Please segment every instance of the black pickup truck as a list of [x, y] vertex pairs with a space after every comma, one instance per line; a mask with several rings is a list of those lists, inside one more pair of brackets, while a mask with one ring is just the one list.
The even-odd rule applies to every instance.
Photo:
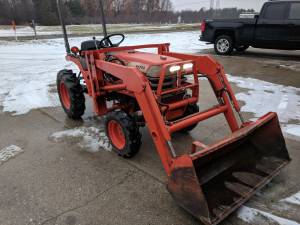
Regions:
[[300, 50], [300, 1], [298, 0], [288, 1], [282, 0], [280, 1], [272, 1], [266, 2], [262, 8], [260, 15], [255, 15], [253, 19], [226, 19], [204, 20], [201, 25], [201, 30], [202, 34], [199, 40], [211, 43], [213, 42], [216, 53], [220, 55], [230, 55], [234, 49], [239, 52], [243, 52], [250, 46], [257, 48], [279, 49], [286, 50]]

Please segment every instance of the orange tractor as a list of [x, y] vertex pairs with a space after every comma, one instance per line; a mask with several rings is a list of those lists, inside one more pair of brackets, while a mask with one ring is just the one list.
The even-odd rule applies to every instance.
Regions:
[[[64, 21], [60, 6], [58, 7], [64, 35], [67, 55], [66, 59], [76, 64], [80, 71], [78, 75], [69, 70], [63, 70], [58, 73], [57, 82], [58, 91], [62, 106], [69, 118], [78, 119], [83, 115], [85, 110], [85, 94], [91, 98], [95, 113], [99, 116], [105, 116], [105, 126], [107, 135], [117, 153], [126, 158], [132, 157], [138, 153], [142, 143], [142, 136], [138, 128], [147, 125], [168, 178], [167, 189], [178, 204], [197, 218], [205, 225], [217, 224], [249, 199], [258, 190], [264, 186], [290, 162], [289, 156], [279, 123], [277, 115], [273, 113], [269, 113], [261, 118], [254, 122], [247, 122], [243, 120], [238, 103], [221, 65], [209, 56], [193, 55], [174, 53], [169, 50], [169, 44], [158, 44], [120, 47], [125, 37], [121, 34], [107, 35], [104, 18], [104, 29], [105, 37], [100, 41], [95, 39], [83, 42], [80, 50], [77, 46], [70, 49]], [[195, 128], [197, 123], [223, 113], [233, 134], [210, 146], [195, 140], [185, 154], [179, 154], [172, 143], [172, 135], [176, 132], [188, 132]], [[206, 111], [199, 112], [199, 76], [207, 78], [210, 83], [218, 101], [217, 105]], [[157, 54], [141, 51], [141, 49], [156, 49]], [[84, 79], [85, 86], [81, 84], [80, 79]]]

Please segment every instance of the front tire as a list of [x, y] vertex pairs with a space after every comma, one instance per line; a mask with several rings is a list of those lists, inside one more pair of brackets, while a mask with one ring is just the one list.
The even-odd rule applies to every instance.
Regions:
[[226, 35], [222, 35], [218, 37], [217, 37], [214, 43], [214, 47], [216, 54], [221, 55], [230, 55], [232, 52], [234, 48], [233, 44], [233, 40], [230, 36]]
[[[191, 104], [193, 105], [188, 105], [184, 114], [184, 118], [185, 117], [198, 113], [200, 110], [199, 111], [199, 106], [196, 104]], [[191, 131], [196, 128], [198, 124], [193, 124], [195, 125], [192, 125], [181, 130], [179, 131], [182, 133], [186, 133]]]
[[57, 88], [61, 104], [65, 112], [69, 118], [74, 119], [80, 119], [83, 114], [84, 114], [85, 108], [85, 101], [84, 92], [82, 87], [78, 79], [72, 70], [61, 70], [57, 75]]
[[136, 123], [133, 117], [129, 116], [129, 115], [122, 111], [116, 111], [110, 113], [107, 115], [105, 125], [106, 133], [112, 145], [115, 152], [119, 155], [125, 158], [131, 158], [135, 156], [139, 152], [142, 142], [141, 140], [142, 136], [139, 131], [139, 127]]

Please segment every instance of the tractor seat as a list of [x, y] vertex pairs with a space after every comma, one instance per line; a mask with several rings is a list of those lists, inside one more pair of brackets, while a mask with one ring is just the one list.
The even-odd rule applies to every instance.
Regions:
[[[89, 41], [85, 41], [81, 43], [81, 51], [96, 50], [97, 50], [97, 48], [98, 46], [98, 49], [102, 48], [100, 46], [100, 41], [96, 40], [97, 41], [93, 40], [87, 40]], [[97, 44], [97, 47], [96, 46]]]
[[[85, 41], [81, 43], [81, 51], [97, 50], [96, 46], [97, 44], [98, 49], [102, 48], [100, 46], [100, 41], [96, 40], [97, 41], [93, 40], [87, 40], [89, 41]], [[80, 62], [83, 68], [83, 70], [87, 71], [88, 70], [85, 58], [84, 57], [80, 57]]]

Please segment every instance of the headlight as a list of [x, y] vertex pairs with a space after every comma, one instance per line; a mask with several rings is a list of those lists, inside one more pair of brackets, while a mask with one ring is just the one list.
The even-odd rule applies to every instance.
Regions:
[[173, 73], [177, 72], [182, 68], [179, 66], [171, 66], [169, 70], [172, 74]]
[[193, 66], [195, 66], [191, 63], [187, 63], [189, 64], [184, 64], [183, 67], [184, 70], [189, 70], [193, 69]]

